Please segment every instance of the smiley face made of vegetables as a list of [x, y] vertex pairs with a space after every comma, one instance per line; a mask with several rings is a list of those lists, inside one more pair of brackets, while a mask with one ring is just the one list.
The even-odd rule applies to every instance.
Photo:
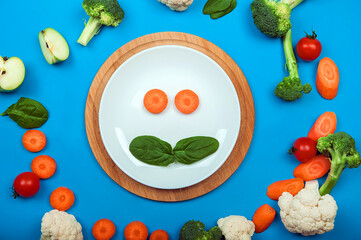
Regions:
[[[163, 166], [167, 166], [176, 161], [185, 164], [192, 164], [216, 152], [219, 146], [219, 143], [217, 139], [211, 137], [201, 136], [197, 136], [183, 139], [177, 142], [174, 148], [168, 143], [156, 137], [146, 135], [134, 138], [130, 144], [129, 149], [133, 156], [139, 160], [150, 165]], [[145, 94], [143, 102], [146, 109], [151, 113], [158, 114], [162, 112], [168, 105], [168, 97], [162, 90], [156, 89], [152, 89]], [[189, 114], [195, 111], [199, 105], [199, 97], [191, 90], [187, 89], [179, 92], [178, 93], [175, 98], [175, 107], [181, 112], [185, 114]]]

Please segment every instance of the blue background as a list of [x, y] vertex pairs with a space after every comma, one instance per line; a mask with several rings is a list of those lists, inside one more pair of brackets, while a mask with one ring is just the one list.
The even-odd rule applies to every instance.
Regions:
[[[304, 31], [316, 30], [323, 45], [321, 57], [312, 63], [299, 60], [300, 75], [303, 82], [310, 82], [314, 89], [318, 60], [326, 56], [332, 58], [338, 65], [341, 77], [338, 96], [332, 102], [321, 98], [316, 89], [296, 102], [286, 103], [275, 97], [273, 91], [276, 85], [287, 74], [284, 69], [284, 58], [281, 40], [269, 38], [258, 31], [253, 23], [249, 6], [251, 0], [238, 1], [238, 7], [230, 14], [215, 21], [201, 13], [205, 0], [196, 0], [185, 13], [176, 13], [154, 0], [119, 1], [126, 13], [123, 23], [116, 28], [106, 27], [85, 48], [75, 42], [84, 28], [83, 21], [88, 18], [79, 1], [70, 0], [56, 1], [1, 1], [1, 12], [0, 55], [21, 57], [26, 67], [25, 83], [14, 93], [0, 93], [0, 111], [4, 110], [22, 96], [32, 98], [43, 103], [51, 113], [48, 121], [41, 129], [47, 136], [48, 144], [44, 150], [38, 154], [30, 153], [23, 148], [21, 138], [25, 131], [6, 117], [0, 118], [0, 148], [1, 152], [0, 197], [0, 240], [39, 239], [41, 219], [44, 213], [52, 209], [48, 201], [51, 191], [60, 186], [70, 187], [76, 195], [76, 202], [68, 212], [74, 214], [83, 227], [84, 239], [92, 239], [91, 229], [95, 221], [101, 218], [109, 218], [115, 222], [117, 229], [114, 239], [123, 239], [123, 230], [128, 223], [135, 220], [143, 221], [151, 232], [157, 229], [163, 229], [169, 232], [171, 239], [177, 239], [179, 230], [188, 219], [202, 220], [208, 228], [214, 226], [219, 218], [231, 215], [242, 215], [251, 219], [255, 210], [266, 202], [278, 210], [277, 203], [265, 196], [267, 186], [274, 181], [291, 178], [298, 161], [285, 153], [296, 138], [306, 135], [318, 116], [327, 110], [336, 112], [338, 119], [337, 130], [349, 132], [356, 140], [361, 150], [360, 111], [360, 47], [361, 27], [359, 20], [360, 1], [353, 1], [351, 7], [349, 1], [329, 0], [307, 0], [294, 10], [292, 16], [294, 45], [304, 35]], [[248, 80], [254, 96], [256, 116], [254, 136], [250, 149], [243, 163], [230, 179], [211, 193], [193, 200], [177, 203], [164, 203], [143, 199], [128, 192], [111, 180], [96, 161], [89, 146], [85, 131], [84, 114], [87, 93], [95, 74], [106, 59], [117, 49], [126, 43], [140, 36], [160, 31], [178, 31], [194, 34], [213, 42], [224, 50], [238, 63]], [[339, 210], [333, 231], [311, 239], [360, 239], [361, 187], [361, 169], [346, 169], [332, 194], [338, 203]], [[52, 178], [42, 181], [39, 193], [32, 198], [15, 200], [10, 197], [10, 187], [18, 174], [30, 170], [31, 159], [40, 154], [48, 154], [57, 161], [58, 170]], [[56, 28], [66, 39], [70, 47], [70, 56], [68, 60], [56, 65], [49, 65], [45, 60], [39, 47], [38, 32], [48, 27]], [[253, 239], [301, 239], [305, 237], [287, 232], [278, 214], [273, 224], [266, 232], [254, 235]]]

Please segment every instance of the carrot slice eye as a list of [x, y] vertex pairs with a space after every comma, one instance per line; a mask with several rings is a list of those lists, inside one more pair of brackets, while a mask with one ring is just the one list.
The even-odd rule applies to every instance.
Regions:
[[199, 100], [198, 95], [191, 90], [187, 89], [185, 90], [183, 90], [178, 93], [175, 98], [175, 104], [178, 110], [183, 113], [185, 114], [189, 114], [193, 112], [198, 108], [199, 104]]
[[157, 113], [161, 113], [167, 106], [168, 102], [168, 98], [166, 94], [161, 90], [157, 89], [152, 89], [145, 94], [143, 101], [145, 107], [149, 112], [157, 114]]

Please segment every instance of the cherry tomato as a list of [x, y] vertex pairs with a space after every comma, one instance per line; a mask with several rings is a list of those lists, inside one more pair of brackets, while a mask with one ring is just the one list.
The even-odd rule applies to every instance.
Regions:
[[14, 196], [15, 198], [19, 195], [23, 197], [31, 197], [33, 196], [39, 191], [40, 187], [40, 179], [37, 175], [32, 172], [26, 172], [19, 174], [15, 179], [13, 185], [14, 191]]
[[289, 150], [290, 154], [294, 154], [297, 160], [299, 160], [301, 162], [307, 162], [317, 155], [317, 142], [307, 137], [303, 137], [299, 138], [294, 142], [293, 147]]
[[317, 35], [314, 30], [311, 36], [306, 33], [306, 37], [301, 38], [297, 44], [296, 49], [298, 56], [302, 59], [306, 61], [312, 61], [316, 59], [320, 56], [322, 49], [322, 47], [321, 42], [317, 39]]

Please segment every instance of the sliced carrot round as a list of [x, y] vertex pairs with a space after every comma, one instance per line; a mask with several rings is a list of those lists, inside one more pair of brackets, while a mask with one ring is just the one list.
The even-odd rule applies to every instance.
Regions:
[[199, 100], [198, 95], [191, 90], [187, 89], [179, 92], [178, 93], [175, 98], [175, 105], [179, 111], [185, 114], [189, 114], [193, 112], [198, 108], [199, 104]]
[[316, 141], [321, 137], [325, 137], [335, 132], [337, 124], [337, 120], [336, 115], [334, 112], [326, 112], [320, 116], [319, 117], [316, 121], [313, 126], [310, 130], [307, 136], [315, 141]]
[[46, 145], [46, 137], [44, 133], [39, 130], [27, 130], [23, 136], [22, 141], [24, 146], [28, 151], [33, 152], [38, 152], [42, 150]]
[[321, 96], [325, 98], [330, 100], [336, 97], [338, 92], [339, 80], [339, 71], [336, 64], [330, 59], [330, 58], [326, 57], [320, 60], [317, 72], [316, 83], [316, 87]]
[[107, 240], [111, 239], [114, 235], [116, 230], [116, 228], [114, 224], [111, 220], [107, 219], [99, 219], [93, 226], [92, 231], [93, 235], [96, 240]]
[[295, 178], [300, 178], [304, 180], [304, 181], [308, 181], [323, 177], [330, 169], [331, 165], [330, 159], [327, 157], [322, 155], [318, 155], [308, 162], [299, 164], [294, 170], [293, 174]]
[[148, 232], [147, 228], [144, 223], [143, 223], [139, 221], [133, 221], [126, 226], [124, 230], [124, 236], [126, 240], [146, 240], [148, 237]]
[[155, 230], [150, 236], [149, 240], [169, 240], [169, 236], [167, 232], [163, 230], [159, 229], [160, 230]]
[[61, 211], [65, 211], [69, 209], [73, 204], [75, 200], [75, 198], [74, 194], [69, 188], [63, 187], [59, 187], [52, 192], [50, 198], [50, 203], [53, 208], [58, 210]]
[[152, 89], [145, 94], [143, 101], [145, 107], [149, 112], [157, 114], [157, 113], [161, 113], [167, 106], [168, 102], [168, 98], [166, 94], [161, 90], [157, 89]]
[[39, 178], [44, 179], [51, 178], [49, 177], [53, 176], [56, 170], [57, 166], [55, 161], [52, 157], [45, 155], [42, 155], [35, 157], [32, 162], [31, 165], [32, 172], [39, 176]]

